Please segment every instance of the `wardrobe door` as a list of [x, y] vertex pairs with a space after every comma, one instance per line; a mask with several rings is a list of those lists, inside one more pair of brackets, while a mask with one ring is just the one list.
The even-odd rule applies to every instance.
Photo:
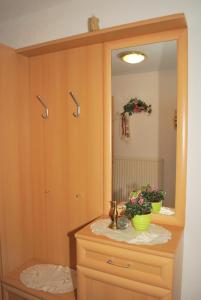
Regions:
[[28, 59], [15, 53], [15, 50], [0, 44], [0, 139], [1, 143], [0, 150], [0, 249], [1, 254], [0, 261], [0, 273], [4, 276], [33, 256], [32, 217], [32, 202], [30, 174], [30, 137], [29, 126], [30, 122], [29, 115], [29, 84], [28, 80], [29, 68], [29, 64]]
[[[35, 256], [53, 263], [57, 263], [75, 265], [75, 249], [74, 232], [83, 225], [102, 214], [103, 198], [103, 67], [102, 44], [88, 46], [31, 58], [31, 87], [32, 115], [32, 165], [35, 231]], [[47, 106], [49, 115], [47, 119], [41, 117], [44, 108], [37, 99], [38, 94]], [[77, 118], [72, 114], [78, 112], [73, 96], [80, 105], [80, 114]]]

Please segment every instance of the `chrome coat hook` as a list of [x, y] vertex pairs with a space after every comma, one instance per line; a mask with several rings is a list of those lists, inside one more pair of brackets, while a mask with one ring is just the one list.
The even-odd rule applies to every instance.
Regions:
[[48, 117], [48, 108], [43, 101], [40, 95], [37, 95], [36, 97], [43, 107], [44, 109], [44, 111], [41, 116], [45, 119], [49, 118]]
[[76, 104], [77, 110], [76, 112], [73, 112], [73, 116], [77, 118], [80, 116], [80, 105], [71, 91], [70, 90], [69, 94], [72, 98], [75, 104]]

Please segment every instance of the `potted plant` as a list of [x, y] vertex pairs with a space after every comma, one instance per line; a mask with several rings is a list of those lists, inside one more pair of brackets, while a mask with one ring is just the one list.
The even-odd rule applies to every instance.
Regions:
[[125, 205], [125, 210], [124, 214], [130, 219], [132, 224], [135, 228], [137, 230], [147, 230], [150, 224], [151, 220], [151, 203], [142, 195], [141, 191], [132, 191], [129, 196], [129, 200]]
[[157, 189], [159, 188], [154, 188], [149, 184], [145, 185], [147, 186], [142, 187], [142, 193], [143, 197], [147, 199], [147, 201], [151, 202], [152, 206], [152, 212], [155, 213], [159, 213], [162, 206], [162, 202], [163, 202], [165, 196], [165, 192], [162, 190]]
[[134, 97], [130, 98], [129, 102], [123, 106], [123, 111], [121, 114], [121, 119], [122, 133], [122, 137], [126, 137], [127, 138], [130, 136], [128, 128], [128, 120], [127, 115], [130, 116], [131, 116], [136, 113], [147, 112], [149, 115], [152, 111], [151, 105], [146, 104], [145, 102], [140, 99], [136, 98], [138, 97], [133, 98]]
[[128, 113], [129, 115], [130, 116], [135, 113], [143, 112], [147, 112], [149, 115], [152, 111], [151, 105], [147, 105], [144, 101], [141, 100], [136, 97], [135, 98], [131, 98], [128, 103], [123, 106], [123, 110], [124, 110], [122, 114]]

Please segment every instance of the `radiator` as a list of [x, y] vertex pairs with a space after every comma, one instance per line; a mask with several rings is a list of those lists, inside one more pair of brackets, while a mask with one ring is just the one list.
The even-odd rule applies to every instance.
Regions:
[[163, 174], [164, 164], [163, 159], [147, 159], [125, 158], [114, 158], [113, 161], [113, 199], [120, 201], [127, 201], [129, 195], [131, 191], [140, 189], [143, 185], [150, 184], [163, 190]]

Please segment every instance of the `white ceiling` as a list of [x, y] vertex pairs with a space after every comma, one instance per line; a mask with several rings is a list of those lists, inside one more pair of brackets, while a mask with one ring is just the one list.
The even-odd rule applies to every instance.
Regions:
[[[155, 44], [144, 45], [137, 47], [133, 47], [122, 49], [118, 49], [113, 51], [112, 56], [112, 74], [115, 75], [134, 73], [154, 71], [158, 70], [167, 69], [176, 69], [176, 41], [171, 41]], [[10, 19], [14, 18], [18, 18], [38, 11], [47, 9], [54, 6], [58, 5], [63, 2], [69, 2], [75, 0], [0, 0], [0, 24]], [[118, 54], [128, 50], [136, 50], [144, 52], [147, 56], [146, 60], [139, 64], [134, 65], [123, 62], [119, 59]]]
[[[120, 75], [125, 74], [136, 73], [156, 71], [171, 69], [176, 69], [177, 59], [177, 48], [176, 41], [170, 41], [166, 42], [145, 45], [127, 48], [114, 50], [112, 53], [112, 75]], [[146, 54], [147, 58], [142, 62], [138, 64], [129, 64], [124, 62], [118, 57], [119, 53], [126, 51], [130, 51], [131, 50], [141, 51]]]
[[0, 0], [0, 23], [2, 23], [10, 19], [15, 18], [21, 17], [24, 15], [30, 14], [51, 7], [55, 6], [63, 2], [69, 1], [73, 1], [71, 0]]

